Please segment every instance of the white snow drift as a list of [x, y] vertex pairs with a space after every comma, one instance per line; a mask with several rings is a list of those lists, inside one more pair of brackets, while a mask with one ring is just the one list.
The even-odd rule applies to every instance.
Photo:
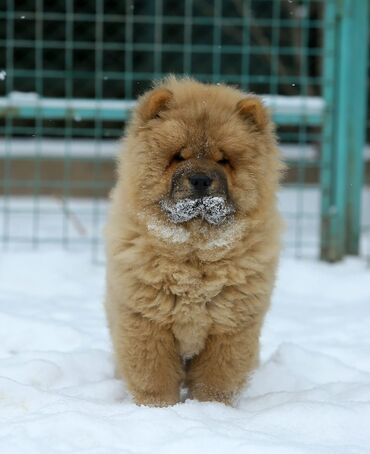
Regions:
[[262, 337], [262, 362], [236, 408], [229, 408], [221, 404], [190, 401], [168, 408], [158, 409], [135, 406], [122, 383], [115, 379], [109, 341], [102, 307], [104, 267], [91, 264], [90, 257], [82, 253], [63, 252], [48, 249], [43, 252], [26, 252], [1, 253], [0, 262], [0, 452], [5, 454], [52, 453], [198, 453], [313, 453], [370, 453], [370, 344], [369, 337], [370, 315], [370, 271], [361, 260], [352, 259], [335, 266], [283, 258], [272, 308], [267, 318]]

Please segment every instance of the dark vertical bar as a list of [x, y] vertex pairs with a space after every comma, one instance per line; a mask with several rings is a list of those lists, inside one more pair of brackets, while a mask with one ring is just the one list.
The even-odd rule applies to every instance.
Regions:
[[[4, 247], [8, 247], [10, 239], [10, 216], [11, 208], [10, 203], [11, 197], [11, 175], [12, 171], [11, 166], [12, 143], [13, 129], [13, 117], [11, 112], [5, 117], [5, 147], [4, 162], [3, 187], [3, 230], [2, 239]], [[6, 85], [6, 93], [9, 97], [14, 88], [14, 5], [14, 0], [7, 0], [6, 21], [6, 39], [8, 44], [6, 48], [6, 77], [5, 81]]]
[[347, 88], [351, 93], [347, 112], [348, 142], [348, 168], [346, 222], [346, 253], [358, 255], [359, 251], [361, 224], [361, 208], [362, 190], [364, 175], [364, 153], [366, 122], [367, 81], [368, 59], [368, 37], [369, 15], [369, 1], [352, 0], [349, 4], [350, 9], [351, 31], [347, 45], [353, 50], [349, 54], [351, 60], [349, 64], [351, 75]]

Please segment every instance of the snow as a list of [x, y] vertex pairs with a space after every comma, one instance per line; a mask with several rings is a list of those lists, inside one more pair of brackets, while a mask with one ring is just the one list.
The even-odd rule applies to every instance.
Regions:
[[270, 95], [262, 95], [265, 105], [270, 108], [273, 113], [288, 114], [302, 114], [319, 115], [323, 112], [325, 105], [324, 99], [320, 97], [308, 96], [292, 96]]
[[[61, 243], [76, 247], [93, 246], [95, 259], [103, 262], [102, 239], [103, 225], [107, 210], [107, 201], [102, 199], [89, 199], [53, 197], [34, 198], [20, 197], [0, 198], [0, 238], [8, 238], [10, 243], [8, 247], [12, 250], [22, 250], [25, 244], [41, 244]], [[285, 254], [291, 254], [296, 252], [305, 257], [314, 258], [318, 257], [319, 249], [318, 237], [319, 225], [320, 194], [318, 188], [306, 186], [304, 190], [286, 187], [281, 190], [279, 196], [279, 205], [287, 220], [285, 239]], [[153, 219], [148, 225], [148, 229], [155, 235], [163, 239], [167, 239], [175, 243], [180, 243], [187, 240], [188, 234], [179, 223], [172, 226], [164, 225]], [[220, 236], [214, 237], [204, 244], [205, 248], [210, 248], [226, 245], [233, 238], [239, 237], [240, 231], [232, 224], [223, 229]], [[370, 189], [364, 195], [364, 209], [370, 199]], [[370, 226], [370, 211], [365, 209], [364, 213], [369, 215], [367, 222]], [[370, 253], [370, 241], [368, 241], [368, 248], [364, 242], [365, 250]]]
[[[188, 400], [173, 407], [157, 409], [135, 406], [123, 383], [115, 378], [110, 342], [102, 304], [104, 292], [104, 266], [92, 263], [90, 245], [95, 235], [99, 235], [106, 208], [105, 202], [72, 200], [67, 203], [53, 198], [42, 198], [36, 203], [41, 212], [37, 220], [39, 239], [63, 237], [66, 227], [71, 243], [68, 251], [56, 245], [44, 244], [38, 251], [22, 246], [1, 250], [0, 262], [0, 452], [5, 454], [88, 453], [213, 453], [294, 454], [298, 453], [327, 454], [370, 453], [370, 339], [370, 269], [362, 259], [349, 258], [337, 265], [322, 264], [313, 259], [295, 260], [284, 251], [271, 310], [267, 316], [262, 335], [261, 363], [235, 409], [216, 403], [202, 403]], [[7, 222], [0, 222], [0, 227], [7, 224], [16, 235], [31, 238], [35, 231], [33, 201], [26, 198], [12, 198], [0, 204], [14, 210]], [[280, 195], [280, 204], [294, 214], [296, 204], [316, 214], [319, 199], [317, 189], [307, 190], [295, 201], [296, 192], [285, 188]], [[311, 240], [311, 258], [316, 255], [317, 233], [309, 222], [302, 230], [303, 238]], [[295, 225], [288, 223], [287, 241], [294, 239]]]
[[[80, 109], [92, 109], [97, 108], [124, 112], [122, 111], [133, 108], [137, 102], [133, 100], [123, 100], [107, 99], [101, 100], [77, 98], [73, 99], [55, 98], [43, 97], [34, 92], [26, 92], [12, 91], [5, 97], [0, 97], [0, 107], [36, 107], [65, 109], [69, 108]], [[325, 104], [323, 98], [310, 96], [292, 96], [270, 95], [261, 95], [265, 103], [273, 112], [277, 112], [283, 114], [303, 114], [318, 115], [322, 114]]]
[[[93, 248], [94, 260], [103, 262], [102, 237], [102, 231], [107, 209], [107, 203], [105, 199], [89, 199], [53, 197], [49, 196], [36, 198], [20, 197], [10, 197], [0, 198], [0, 238], [9, 240], [8, 248], [12, 250], [21, 250], [28, 244], [44, 244], [61, 243], [70, 247]], [[286, 221], [284, 240], [284, 255], [289, 256], [296, 255], [310, 259], [319, 257], [319, 228], [320, 192], [317, 186], [306, 185], [305, 187], [286, 186], [282, 188], [279, 194], [279, 205]], [[363, 190], [362, 217], [363, 222], [361, 248], [363, 255], [368, 257], [370, 264], [370, 187]], [[187, 240], [187, 233], [179, 224], [168, 227], [154, 221], [148, 224], [148, 229], [154, 234], [164, 239], [168, 239], [175, 243], [180, 243]], [[209, 248], [223, 245], [239, 235], [238, 229], [224, 229], [222, 235], [204, 245]]]
[[86, 110], [95, 109], [104, 110], [102, 109], [113, 110], [119, 112], [132, 108], [136, 105], [136, 101], [130, 100], [125, 100], [119, 101], [112, 99], [106, 100], [84, 99], [75, 98], [71, 99], [59, 98], [53, 98], [43, 97], [34, 92], [23, 92], [15, 91], [10, 93], [7, 97], [0, 97], [0, 107], [12, 107], [16, 108], [23, 107], [33, 107], [49, 109], [77, 109]]
[[[11, 156], [15, 158], [28, 158], [37, 156], [41, 156], [47, 158], [62, 158], [71, 157], [79, 159], [89, 159], [97, 157], [107, 159], [114, 160], [122, 146], [121, 140], [106, 139], [102, 140], [83, 139], [73, 138], [73, 140], [54, 138], [35, 137], [33, 138], [12, 138], [11, 141], [0, 137], [0, 158], [4, 156]], [[303, 160], [312, 162], [320, 158], [320, 147], [309, 144], [297, 144], [281, 143], [279, 145], [284, 159], [298, 161]], [[364, 146], [364, 159], [370, 161], [370, 145]], [[81, 120], [79, 116], [74, 116], [75, 121]]]
[[120, 140], [101, 140], [79, 139], [73, 138], [73, 140], [58, 139], [52, 138], [35, 137], [26, 139], [18, 138], [12, 138], [10, 142], [5, 139], [0, 139], [0, 158], [11, 154], [12, 158], [28, 158], [37, 156], [41, 156], [47, 158], [59, 158], [72, 157], [76, 159], [83, 159], [102, 158], [109, 159], [113, 161], [117, 155], [121, 145]]
[[[77, 98], [60, 98], [44, 97], [35, 92], [27, 92], [11, 91], [6, 96], [0, 97], [0, 114], [7, 114], [10, 109], [14, 117], [29, 118], [44, 117], [49, 119], [53, 118], [58, 119], [72, 118], [76, 121], [91, 120], [102, 120], [122, 121], [128, 118], [130, 112], [136, 105], [136, 100], [97, 99]], [[320, 97], [296, 96], [264, 95], [260, 96], [273, 115], [280, 115], [286, 118], [289, 124], [294, 118], [303, 117], [307, 120], [309, 119], [315, 122], [319, 121], [324, 111], [325, 105], [324, 99]]]
[[368, 453], [370, 449], [370, 432], [368, 428], [370, 417], [370, 344], [368, 335], [370, 320], [370, 271], [360, 259], [349, 259], [338, 265], [327, 265], [312, 261], [282, 260], [272, 307], [263, 329], [261, 363], [235, 409], [216, 403], [200, 403], [190, 400], [170, 408], [158, 409], [135, 406], [121, 381], [114, 378], [114, 368], [102, 305], [104, 286], [104, 268], [93, 264], [85, 252], [68, 252], [51, 247], [40, 251], [4, 252], [0, 261], [0, 453], [64, 453], [200, 453], [206, 452], [223, 453]]

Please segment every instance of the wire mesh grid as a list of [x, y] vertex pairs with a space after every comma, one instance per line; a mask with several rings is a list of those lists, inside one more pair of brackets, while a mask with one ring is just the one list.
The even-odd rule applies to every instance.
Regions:
[[0, 138], [1, 204], [0, 240], [5, 247], [59, 243], [67, 247], [90, 244], [95, 256], [99, 254], [108, 193], [114, 182], [114, 157], [118, 147], [117, 140], [122, 134], [133, 100], [151, 86], [151, 81], [171, 73], [191, 75], [206, 82], [233, 84], [245, 90], [264, 95], [276, 121], [282, 150], [289, 167], [282, 193], [282, 209], [288, 224], [287, 250], [297, 256], [318, 253], [318, 233], [320, 221], [320, 176], [323, 111], [322, 96], [324, 86], [323, 67], [327, 57], [322, 37], [335, 25], [326, 19], [325, 9], [333, 0], [196, 0], [115, 1], [111, 0], [81, 1], [7, 0], [5, 8], [0, 10], [0, 105], [5, 113], [0, 120]]

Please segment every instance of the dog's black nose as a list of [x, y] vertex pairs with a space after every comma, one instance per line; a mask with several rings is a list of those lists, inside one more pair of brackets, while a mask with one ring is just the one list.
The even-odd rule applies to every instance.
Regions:
[[189, 181], [194, 191], [195, 191], [199, 193], [205, 193], [211, 185], [212, 183], [212, 178], [211, 178], [207, 175], [203, 173], [198, 173], [190, 176], [189, 177]]

